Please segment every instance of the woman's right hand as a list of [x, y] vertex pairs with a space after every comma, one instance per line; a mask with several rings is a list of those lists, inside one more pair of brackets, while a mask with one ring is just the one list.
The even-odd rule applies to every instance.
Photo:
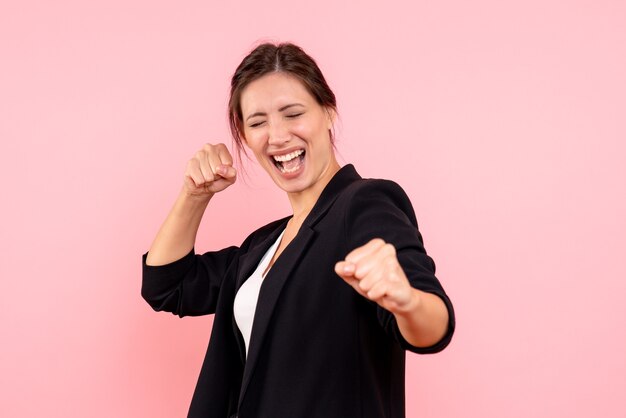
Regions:
[[211, 144], [206, 143], [194, 156], [187, 164], [184, 177], [184, 189], [189, 196], [211, 198], [214, 194], [223, 190], [231, 185], [236, 181], [237, 171], [232, 165], [233, 161], [232, 157], [226, 146], [223, 143]]

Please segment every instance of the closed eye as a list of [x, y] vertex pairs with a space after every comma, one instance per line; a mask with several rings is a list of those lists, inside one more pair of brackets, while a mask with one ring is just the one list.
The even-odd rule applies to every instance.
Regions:
[[255, 122], [248, 125], [251, 128], [255, 128], [260, 126], [265, 122], [263, 121], [258, 121], [260, 122]]
[[302, 111], [301, 113], [297, 113], [291, 114], [286, 115], [287, 118], [297, 118], [297, 117], [302, 115], [303, 113]]

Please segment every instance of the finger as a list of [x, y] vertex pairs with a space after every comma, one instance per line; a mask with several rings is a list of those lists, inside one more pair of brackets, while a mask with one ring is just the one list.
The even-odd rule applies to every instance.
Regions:
[[385, 243], [381, 238], [376, 238], [371, 240], [366, 244], [353, 250], [345, 258], [345, 260], [353, 263], [358, 264], [360, 260], [367, 256], [376, 251], [381, 247], [385, 245]]
[[211, 147], [208, 143], [204, 148], [196, 153], [195, 158], [198, 162], [198, 166], [204, 180], [200, 185], [205, 183], [214, 181], [215, 177], [214, 172], [212, 168], [209, 160], [211, 151]]
[[190, 160], [187, 165], [186, 176], [192, 179], [195, 187], [201, 187], [205, 182], [205, 178], [202, 173], [200, 167], [200, 163], [196, 158]]
[[233, 164], [233, 159], [228, 149], [223, 143], [220, 143], [215, 146], [216, 150], [216, 154], [217, 154], [221, 163], [222, 164], [230, 166], [234, 165]]
[[395, 248], [390, 244], [384, 244], [368, 255], [361, 258], [359, 262], [356, 263], [355, 277], [362, 279], [376, 269], [378, 269], [380, 265], [387, 263], [396, 259]]
[[[208, 155], [208, 161], [211, 168], [211, 171], [214, 177], [214, 181], [218, 180], [221, 176], [220, 171], [220, 167], [225, 166], [227, 165], [223, 164], [217, 151], [217, 149], [214, 149], [213, 152]], [[223, 173], [223, 168], [222, 171]]]
[[401, 307], [407, 305], [411, 301], [411, 297], [413, 292], [413, 288], [409, 284], [398, 282], [388, 282], [388, 286], [386, 290], [384, 298], [387, 303], [393, 303], [397, 307]]
[[384, 296], [376, 302], [384, 308], [392, 312], [407, 312], [414, 308], [410, 307], [415, 305], [415, 289], [408, 284], [394, 283], [389, 283]]
[[372, 300], [378, 301], [387, 295], [390, 285], [389, 281], [382, 280], [375, 283], [366, 293], [367, 297]]
[[350, 267], [348, 267], [348, 271], [344, 270], [344, 267], [346, 267], [346, 262], [340, 262], [335, 265], [335, 272], [349, 285], [358, 293], [362, 296], [366, 297], [365, 293], [360, 290], [359, 285], [359, 281], [351, 275], [350, 271]]
[[198, 187], [194, 181], [189, 175], [185, 175], [184, 177], [184, 181], [185, 185], [188, 189], [193, 190], [197, 188]]
[[236, 177], [237, 173], [233, 167], [224, 165], [222, 164], [217, 167], [216, 178], [214, 182], [212, 183], [211, 188], [213, 191], [218, 192], [223, 190], [231, 185], [236, 181]]
[[237, 171], [234, 167], [227, 165], [222, 164], [217, 167], [217, 174], [221, 177], [225, 179], [233, 180], [233, 182], [237, 175]]
[[355, 265], [351, 263], [343, 261], [342, 261], [335, 263], [335, 270], [336, 274], [345, 279], [348, 278], [353, 278], [354, 273], [355, 269]]
[[377, 282], [386, 280], [386, 279], [389, 274], [387, 264], [383, 261], [371, 265], [371, 269], [368, 270], [366, 275], [360, 276], [358, 273], [359, 266], [357, 266], [357, 272], [355, 272], [355, 277], [359, 279], [359, 283], [360, 289], [366, 292], [370, 291], [374, 287]]

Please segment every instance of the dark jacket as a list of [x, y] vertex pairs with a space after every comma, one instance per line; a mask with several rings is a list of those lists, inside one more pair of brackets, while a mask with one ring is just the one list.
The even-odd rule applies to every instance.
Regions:
[[[192, 251], [183, 258], [165, 266], [147, 266], [143, 255], [142, 297], [157, 311], [169, 311], [182, 317], [215, 313], [210, 341], [191, 404], [188, 418], [224, 418], [232, 416], [243, 418], [326, 418], [405, 417], [405, 350], [421, 353], [435, 353], [446, 347], [452, 336], [455, 322], [452, 305], [434, 274], [434, 262], [425, 252], [412, 206], [404, 191], [395, 183], [384, 180], [362, 179], [350, 164], [338, 172], [326, 187], [296, 236], [275, 262], [263, 282], [254, 319], [248, 357], [246, 362], [243, 339], [234, 321], [233, 302], [237, 290], [256, 267], [261, 258], [285, 227], [289, 218], [278, 220], [255, 231], [239, 246], [198, 255]], [[438, 295], [444, 300], [450, 315], [448, 332], [440, 342], [429, 348], [415, 348], [404, 340], [391, 313], [361, 296], [334, 273], [334, 265], [350, 252], [376, 236], [395, 245], [400, 263], [413, 286]]]

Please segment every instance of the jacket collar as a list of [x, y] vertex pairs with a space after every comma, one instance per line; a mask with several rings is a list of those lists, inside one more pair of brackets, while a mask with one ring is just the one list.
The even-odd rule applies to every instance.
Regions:
[[[306, 253], [306, 249], [316, 234], [313, 228], [324, 216], [344, 189], [361, 178], [352, 164], [348, 164], [340, 169], [326, 186], [309, 214], [305, 219], [298, 233], [277, 259], [265, 278], [260, 290], [255, 314], [247, 360], [245, 365], [239, 401], [239, 406], [244, 398], [246, 390], [257, 363], [264, 337], [270, 324], [272, 315], [282, 289], [300, 260]], [[289, 218], [285, 218], [278, 222], [275, 229], [261, 242], [241, 257], [237, 277], [237, 290], [253, 270], [261, 258], [284, 229]]]
[[340, 169], [325, 187], [313, 208], [303, 223], [312, 227], [319, 221], [332, 205], [336, 199], [346, 187], [355, 181], [360, 180], [361, 176], [356, 171], [352, 164], [348, 164]]

